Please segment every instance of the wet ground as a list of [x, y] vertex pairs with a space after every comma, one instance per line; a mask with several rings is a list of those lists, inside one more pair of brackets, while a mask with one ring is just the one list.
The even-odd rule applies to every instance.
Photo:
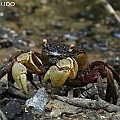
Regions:
[[[63, 43], [68, 44], [74, 44], [87, 52], [88, 58], [90, 62], [97, 60], [103, 60], [110, 64], [119, 74], [120, 72], [120, 28], [115, 20], [104, 8], [99, 1], [89, 0], [83, 1], [85, 0], [65, 0], [63, 1], [59, 0], [55, 0], [51, 2], [50, 0], [23, 0], [19, 1], [15, 1], [15, 6], [10, 7], [6, 6], [0, 6], [0, 26], [10, 28], [14, 30], [23, 37], [17, 39], [18, 41], [22, 40], [26, 42], [26, 38], [28, 44], [24, 44], [24, 49], [30, 49], [41, 53], [41, 47], [42, 39], [45, 38], [50, 41], [54, 41]], [[9, 58], [10, 54], [20, 49], [23, 49], [23, 43], [22, 45], [17, 42], [12, 41], [12, 44], [8, 45], [7, 48], [1, 44], [5, 41], [0, 42], [0, 66]], [[110, 3], [116, 11], [119, 16], [120, 14], [120, 1], [114, 0], [109, 0]], [[99, 115], [100, 111], [93, 110], [91, 115], [95, 120]], [[106, 117], [101, 117], [103, 120], [111, 118], [112, 114], [108, 113], [108, 114], [104, 111]], [[85, 115], [81, 114], [81, 119], [88, 119]], [[0, 39], [3, 38], [8, 41], [4, 35]], [[89, 116], [89, 112], [86, 112], [87, 116]], [[41, 115], [39, 116], [37, 112], [37, 117], [41, 117]], [[8, 38], [11, 38], [11, 34]], [[51, 112], [49, 110], [48, 114]], [[94, 114], [98, 116], [94, 116]], [[89, 118], [92, 120], [93, 118]]]

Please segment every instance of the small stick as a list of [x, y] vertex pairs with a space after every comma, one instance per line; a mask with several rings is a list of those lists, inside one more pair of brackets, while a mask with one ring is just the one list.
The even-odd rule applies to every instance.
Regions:
[[108, 2], [107, 0], [100, 0], [100, 1], [102, 4], [110, 14], [114, 16], [115, 20], [120, 24], [120, 18], [117, 14], [113, 8]]
[[74, 98], [64, 97], [56, 95], [53, 95], [55, 99], [60, 100], [60, 101], [65, 102], [69, 104], [73, 105], [77, 107], [81, 107], [93, 109], [103, 109], [108, 112], [116, 112], [120, 110], [120, 106], [114, 105], [107, 102], [103, 100], [98, 96], [97, 95], [96, 100], [87, 99], [83, 98]]

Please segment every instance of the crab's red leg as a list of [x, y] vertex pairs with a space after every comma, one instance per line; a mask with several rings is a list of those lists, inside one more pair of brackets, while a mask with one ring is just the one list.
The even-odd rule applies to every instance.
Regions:
[[82, 75], [80, 71], [78, 71], [78, 73], [75, 79], [74, 80], [72, 79], [67, 79], [65, 83], [67, 85], [71, 87], [82, 87], [90, 83], [95, 83], [97, 78], [98, 71], [97, 70], [93, 70], [89, 73], [84, 75], [84, 72]]
[[81, 87], [86, 85], [90, 83], [96, 83], [97, 81], [97, 86], [99, 94], [99, 96], [103, 99], [105, 99], [105, 97], [103, 85], [102, 79], [100, 73], [99, 74], [98, 70], [94, 69], [87, 74], [86, 75], [82, 74], [80, 76], [79, 71], [75, 79], [73, 80], [69, 79], [64, 83], [67, 85], [73, 87]]
[[37, 90], [38, 88], [34, 82], [33, 81], [33, 75], [30, 73], [27, 73], [26, 75], [29, 82], [30, 80], [31, 85], [32, 84]]
[[101, 99], [102, 98], [104, 101], [105, 99], [105, 95], [104, 91], [103, 86], [102, 78], [100, 74], [98, 74], [97, 81], [97, 85], [96, 85], [98, 89], [98, 93]]
[[113, 75], [113, 76], [117, 82], [120, 87], [120, 78], [117, 73], [111, 66], [106, 63], [102, 61], [96, 61], [90, 64], [90, 66], [91, 70], [93, 67], [94, 69], [94, 67], [99, 65], [100, 67], [100, 65], [103, 66], [103, 65], [107, 67], [112, 71]]
[[8, 77], [8, 81], [11, 81], [9, 82], [14, 83], [15, 82], [12, 75], [12, 69], [8, 72], [7, 79]]
[[88, 83], [93, 83], [97, 82], [97, 86], [99, 95], [102, 99], [105, 99], [105, 95], [103, 85], [102, 78], [99, 72], [97, 71], [99, 70], [94, 70], [96, 69], [93, 70], [82, 78], [83, 82]]
[[120, 87], [120, 78], [116, 71], [110, 66], [108, 64], [107, 66], [112, 72], [113, 76], [117, 82]]
[[40, 53], [36, 52], [33, 53], [38, 57], [38, 58], [42, 60], [42, 55]]
[[6, 74], [10, 71], [12, 67], [14, 62], [9, 62], [7, 63], [3, 66], [0, 68], [0, 79], [6, 75], [4, 74]]
[[114, 85], [114, 80], [113, 75], [110, 69], [105, 70], [107, 71], [106, 75], [107, 73], [107, 84], [106, 97], [106, 101], [109, 102], [110, 102], [110, 101], [112, 97], [112, 103], [115, 104], [117, 103], [118, 96]]

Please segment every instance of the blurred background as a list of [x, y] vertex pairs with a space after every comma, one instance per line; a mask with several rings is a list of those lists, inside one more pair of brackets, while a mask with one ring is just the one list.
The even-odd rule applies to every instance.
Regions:
[[[107, 62], [114, 67], [116, 71], [120, 71], [120, 33], [120, 29], [119, 25], [113, 17], [109, 13], [104, 7], [99, 0], [60, 0], [17, 0], [9, 1], [10, 3], [14, 1], [15, 5], [12, 4], [8, 6], [5, 4], [9, 0], [4, 0], [4, 2], [0, 2], [1, 3], [0, 8], [0, 65], [9, 58], [10, 54], [20, 49], [30, 49], [41, 53], [42, 43], [42, 39], [45, 38], [50, 42], [54, 41], [66, 44], [74, 44], [80, 48], [85, 50], [88, 56], [90, 62], [97, 60], [102, 60]], [[120, 1], [116, 0], [109, 0], [110, 5], [111, 5], [118, 15], [120, 15]]]

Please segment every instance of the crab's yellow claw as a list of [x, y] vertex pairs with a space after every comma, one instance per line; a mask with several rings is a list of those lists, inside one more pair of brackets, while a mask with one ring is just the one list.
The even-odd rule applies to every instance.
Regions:
[[78, 64], [79, 70], [83, 70], [84, 69], [88, 66], [88, 62], [87, 55], [84, 53], [80, 53], [76, 58], [76, 60]]
[[78, 66], [76, 60], [71, 58], [66, 58], [68, 59], [63, 59], [56, 63], [56, 67], [55, 65], [50, 67], [48, 71], [46, 73], [44, 77], [44, 82], [47, 82], [50, 78], [52, 86], [53, 87], [59, 87], [63, 85], [69, 76], [70, 79], [74, 79], [76, 76], [78, 70]]
[[63, 59], [57, 62], [56, 65], [63, 70], [66, 70], [64, 69], [69, 70], [70, 70], [72, 66], [71, 63], [70, 59], [72, 59], [70, 58], [68, 59]]
[[27, 53], [23, 53], [17, 57], [17, 61], [21, 62], [22, 63], [26, 63], [29, 59], [29, 54]]
[[27, 94], [28, 94], [27, 81], [26, 74], [21, 74], [20, 76], [20, 80], [22, 87], [22, 91]]
[[69, 76], [70, 79], [74, 79], [76, 77], [78, 70], [78, 65], [75, 59], [74, 58], [70, 59], [72, 58], [66, 58], [69, 59], [71, 62], [71, 68]]
[[42, 71], [34, 64], [32, 57], [32, 51], [29, 52], [25, 53], [24, 53], [20, 55], [17, 57], [17, 61], [23, 64], [25, 64], [30, 68], [35, 71], [40, 72]]
[[27, 71], [26, 67], [22, 64], [17, 62], [15, 62], [12, 68], [12, 74], [13, 78], [18, 86], [24, 93], [28, 94], [27, 83], [27, 76], [26, 78]]
[[68, 77], [70, 73], [69, 70], [58, 70], [60, 69], [56, 66], [51, 66], [47, 72], [46, 73], [44, 77], [44, 82], [47, 82], [50, 78], [52, 86], [53, 87], [59, 87], [63, 85]]

